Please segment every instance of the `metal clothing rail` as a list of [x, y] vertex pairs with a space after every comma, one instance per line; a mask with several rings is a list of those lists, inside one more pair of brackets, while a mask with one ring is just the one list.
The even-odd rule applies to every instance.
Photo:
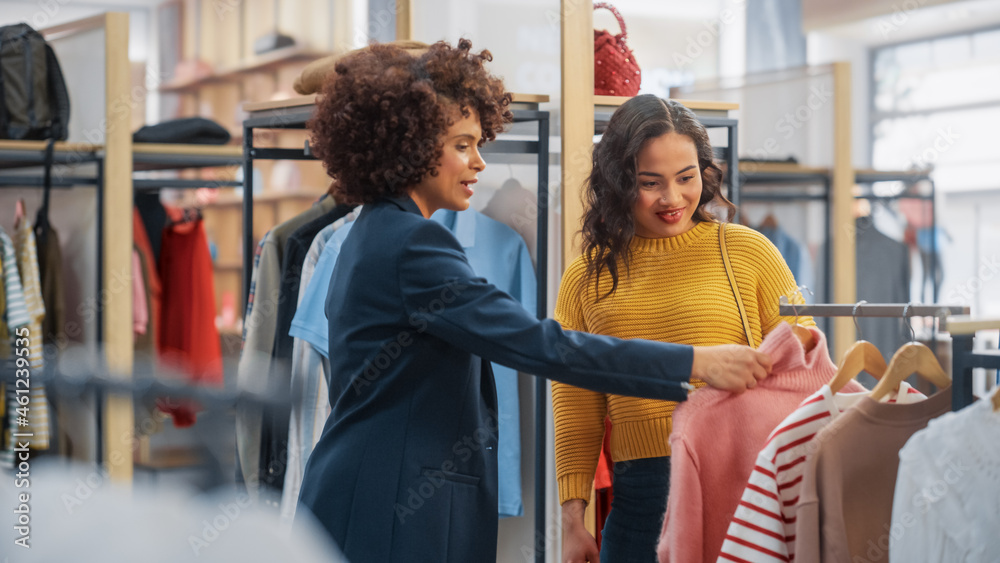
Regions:
[[941, 330], [950, 332], [953, 340], [952, 359], [952, 410], [959, 410], [972, 403], [972, 368], [983, 367], [990, 369], [1000, 369], [1000, 351], [978, 352], [973, 354], [974, 334], [979, 330], [1000, 329], [1000, 320], [990, 321], [976, 321], [969, 318], [970, 307], [955, 305], [869, 304], [837, 304], [791, 305], [786, 296], [779, 297], [779, 316], [845, 317], [874, 317], [889, 318], [934, 317], [941, 320]]
[[794, 305], [789, 302], [787, 296], [780, 296], [779, 301], [779, 316], [788, 316], [839, 317], [877, 317], [886, 318], [933, 317], [944, 318], [950, 315], [968, 315], [970, 311], [970, 306], [952, 305], [915, 305], [899, 303], [895, 304], [828, 304]]
[[[313, 98], [304, 98], [283, 107], [267, 103], [246, 108], [250, 115], [243, 123], [243, 165], [244, 169], [243, 212], [243, 310], [248, 302], [254, 252], [253, 229], [253, 161], [273, 159], [314, 160], [307, 142], [302, 149], [254, 147], [254, 129], [304, 129], [315, 110]], [[537, 211], [536, 278], [537, 282], [536, 315], [540, 320], [547, 317], [547, 292], [549, 184], [549, 156], [550, 112], [537, 109], [538, 100], [519, 102], [516, 98], [511, 107], [514, 123], [537, 123], [537, 140], [514, 140], [501, 137], [485, 145], [481, 151], [484, 155], [497, 154], [533, 154], [537, 156], [537, 172], [538, 190], [536, 203]], [[535, 437], [535, 537], [546, 537], [546, 497], [547, 379], [535, 376], [534, 409]], [[544, 546], [536, 551], [536, 561], [544, 561]], [[735, 147], [735, 125], [730, 136], [731, 147]]]

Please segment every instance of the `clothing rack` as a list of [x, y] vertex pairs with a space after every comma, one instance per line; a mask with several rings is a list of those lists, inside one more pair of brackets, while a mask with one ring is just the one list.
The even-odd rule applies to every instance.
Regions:
[[983, 330], [995, 330], [1000, 329], [1000, 319], [974, 319], [968, 316], [949, 316], [942, 321], [942, 328], [951, 334], [953, 342], [952, 354], [953, 400], [953, 411], [963, 408], [973, 402], [972, 387], [972, 368], [982, 368], [1000, 370], [1000, 350], [990, 350], [974, 352], [974, 340], [976, 332]]
[[[173, 144], [133, 143], [131, 149], [133, 178], [132, 183], [133, 193], [167, 188], [182, 189], [239, 186], [241, 182], [224, 180], [203, 180], [172, 178], [137, 178], [136, 172], [171, 170], [210, 167], [233, 167], [242, 164], [242, 153], [239, 147]], [[97, 235], [96, 302], [100, 303], [104, 288], [104, 240], [105, 228], [104, 197], [104, 174], [106, 151], [104, 145], [56, 142], [54, 146], [52, 164], [70, 167], [94, 164], [95, 172], [91, 176], [80, 174], [74, 168], [71, 175], [53, 172], [50, 184], [53, 189], [67, 189], [79, 186], [91, 186], [96, 188], [96, 227]], [[45, 164], [46, 141], [18, 141], [0, 140], [0, 171], [39, 167]], [[0, 188], [44, 188], [44, 179], [39, 173], [19, 174], [0, 174]], [[98, 394], [96, 423], [95, 456], [100, 461], [105, 455], [102, 415], [103, 403]], [[96, 343], [100, 349], [104, 341], [104, 312], [102, 306], [95, 309]]]
[[[823, 168], [806, 167], [796, 164], [748, 161], [741, 161], [739, 172], [742, 182], [747, 185], [765, 185], [812, 184], [821, 186], [821, 193], [798, 192], [794, 193], [757, 193], [749, 191], [741, 195], [744, 201], [763, 202], [783, 202], [820, 201], [825, 204], [825, 219], [824, 232], [830, 234], [832, 222], [832, 186], [833, 180], [829, 169]], [[828, 301], [832, 298], [831, 273], [833, 269], [831, 244], [826, 244], [823, 258], [824, 270], [823, 295], [816, 297], [821, 300]]]
[[887, 318], [934, 317], [941, 320], [941, 329], [951, 332], [953, 340], [952, 363], [952, 408], [957, 411], [972, 403], [972, 367], [983, 367], [1000, 370], [1000, 351], [973, 353], [973, 340], [976, 330], [1000, 329], [1000, 321], [977, 321], [969, 318], [970, 307], [954, 305], [868, 304], [836, 304], [792, 305], [786, 296], [780, 296], [779, 301], [779, 315], [788, 317], [801, 316], [826, 317], [876, 317]]
[[[936, 197], [936, 185], [931, 176], [931, 170], [895, 171], [857, 170], [855, 174], [855, 184], [872, 184], [878, 182], [900, 182], [907, 186], [905, 190], [897, 194], [888, 196], [880, 196], [873, 194], [862, 194], [854, 197], [860, 199], [888, 202], [903, 199], [912, 199], [930, 201], [931, 207], [930, 273], [932, 288], [931, 301], [936, 302], [939, 296], [940, 288], [936, 274], [938, 266], [937, 238]], [[911, 190], [918, 182], [927, 182], [929, 186], [929, 193], [916, 193]]]
[[[258, 160], [312, 160], [316, 157], [310, 152], [308, 143], [301, 149], [255, 147], [254, 142], [254, 131], [258, 129], [306, 129], [306, 124], [315, 111], [316, 94], [279, 101], [246, 104], [244, 108], [249, 114], [243, 125], [243, 161], [245, 185], [243, 193], [243, 305], [245, 310], [249, 294], [254, 252], [253, 229], [253, 161]], [[484, 155], [515, 154], [536, 155], [538, 167], [536, 273], [537, 285], [536, 314], [539, 319], [547, 318], [547, 292], [549, 183], [549, 151], [550, 115], [548, 111], [538, 110], [538, 105], [549, 101], [548, 95], [513, 94], [511, 108], [514, 123], [537, 123], [537, 137], [526, 139], [505, 134], [484, 146], [481, 151]], [[545, 378], [536, 377], [534, 399], [535, 445], [535, 537], [546, 537], [546, 455], [547, 433], [546, 429], [548, 388]], [[536, 561], [544, 561], [544, 548], [536, 551]]]

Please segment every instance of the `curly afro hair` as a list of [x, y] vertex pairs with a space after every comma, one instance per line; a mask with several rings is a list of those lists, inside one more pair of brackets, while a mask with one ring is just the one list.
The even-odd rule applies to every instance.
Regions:
[[346, 56], [335, 66], [336, 74], [328, 80], [317, 103], [317, 112], [308, 124], [311, 131], [311, 147], [335, 182], [334, 195], [344, 203], [370, 203], [384, 197], [400, 196], [428, 175], [434, 175], [443, 152], [442, 138], [460, 110], [463, 117], [478, 114], [482, 130], [480, 145], [494, 139], [513, 118], [509, 107], [512, 97], [504, 88], [502, 80], [489, 73], [483, 66], [493, 58], [488, 50], [473, 54], [471, 41], [462, 38], [456, 47], [440, 41], [418, 56], [392, 45], [376, 44]]

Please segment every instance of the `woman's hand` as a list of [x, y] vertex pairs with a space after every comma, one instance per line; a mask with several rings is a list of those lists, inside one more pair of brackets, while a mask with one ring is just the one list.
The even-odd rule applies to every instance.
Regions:
[[708, 347], [695, 347], [692, 368], [692, 376], [703, 380], [710, 386], [738, 394], [755, 387], [758, 381], [765, 379], [770, 373], [772, 365], [770, 357], [766, 354], [743, 345], [721, 345]]
[[579, 499], [574, 499], [566, 502], [562, 505], [562, 519], [563, 535], [562, 558], [563, 563], [599, 563], [599, 552], [595, 538], [588, 532], [584, 524], [585, 502]]

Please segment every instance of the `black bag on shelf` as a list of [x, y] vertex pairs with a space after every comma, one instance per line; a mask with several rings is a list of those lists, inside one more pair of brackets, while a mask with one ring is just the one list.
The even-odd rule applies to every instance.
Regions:
[[67, 139], [70, 105], [69, 96], [59, 63], [54, 52], [41, 35], [25, 23], [0, 27], [0, 138], [22, 140]]
[[143, 126], [133, 134], [133, 142], [140, 143], [172, 143], [224, 145], [230, 141], [231, 137], [230, 133], [218, 123], [208, 119], [198, 117], [169, 120], [155, 125]]

